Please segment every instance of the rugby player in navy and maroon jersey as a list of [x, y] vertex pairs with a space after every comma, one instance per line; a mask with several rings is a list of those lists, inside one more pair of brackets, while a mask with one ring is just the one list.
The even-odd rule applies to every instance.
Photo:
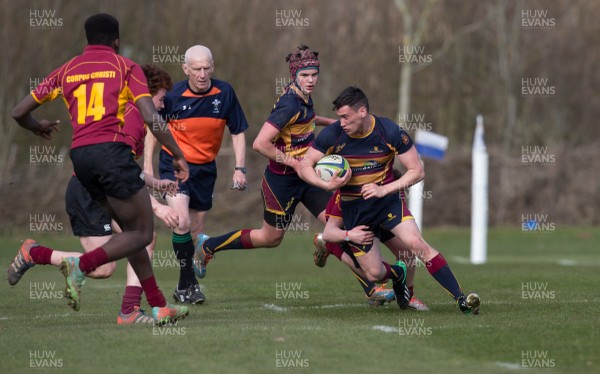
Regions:
[[[271, 113], [263, 125], [253, 144], [255, 150], [270, 160], [264, 174], [261, 188], [264, 208], [264, 219], [261, 229], [239, 229], [220, 236], [209, 238], [203, 234], [199, 237], [194, 260], [194, 269], [198, 277], [203, 278], [206, 272], [206, 265], [216, 252], [235, 249], [250, 249], [262, 247], [277, 247], [282, 241], [296, 207], [300, 201], [321, 223], [325, 224], [325, 208], [332, 193], [310, 185], [298, 177], [296, 170], [298, 164], [314, 139], [315, 126], [327, 126], [335, 120], [315, 115], [311, 95], [318, 82], [320, 64], [318, 58], [318, 53], [303, 45], [287, 56], [292, 82], [286, 88], [275, 104]], [[392, 290], [379, 287], [368, 280], [357, 275], [370, 303], [382, 303], [394, 299]], [[324, 247], [314, 253], [315, 265], [323, 267], [329, 253]], [[342, 261], [353, 270], [354, 265], [350, 257], [337, 247]]]
[[[165, 99], [165, 108], [161, 113], [169, 123], [169, 127], [177, 143], [181, 148], [190, 168], [190, 177], [188, 181], [180, 184], [178, 193], [174, 196], [168, 196], [166, 200], [179, 216], [179, 226], [173, 230], [172, 245], [180, 266], [180, 275], [178, 284], [173, 293], [173, 298], [179, 303], [201, 304], [205, 299], [194, 274], [192, 263], [194, 252], [193, 238], [204, 231], [207, 214], [212, 207], [213, 193], [217, 175], [217, 167], [215, 159], [220, 149], [226, 127], [231, 136], [235, 160], [232, 182], [233, 189], [244, 190], [247, 183], [245, 173], [245, 132], [249, 125], [232, 86], [227, 82], [211, 78], [215, 67], [211, 50], [204, 46], [197, 45], [189, 48], [185, 54], [185, 62], [182, 67], [189, 79], [176, 83]], [[162, 179], [176, 179], [172, 165], [172, 154], [164, 146], [160, 153], [159, 174]], [[151, 162], [154, 146], [148, 142], [144, 169], [151, 175], [153, 171]]]
[[203, 278], [206, 270], [205, 266], [215, 252], [232, 249], [249, 249], [259, 247], [277, 247], [281, 242], [285, 233], [284, 226], [300, 201], [309, 209], [314, 216], [324, 219], [324, 209], [330, 195], [327, 191], [314, 188], [300, 180], [291, 165], [298, 162], [314, 138], [314, 125], [326, 125], [334, 121], [316, 116], [313, 106], [311, 95], [318, 81], [319, 68], [318, 53], [311, 51], [307, 46], [303, 46], [285, 58], [289, 63], [291, 76], [293, 80], [276, 102], [269, 117], [263, 125], [253, 144], [254, 149], [269, 159], [269, 164], [266, 168], [262, 183], [262, 191], [264, 207], [264, 221], [261, 229], [244, 229], [208, 239], [204, 235], [199, 242], [194, 263], [197, 277]]
[[[443, 256], [424, 241], [413, 220], [403, 220], [405, 214], [398, 192], [406, 189], [423, 179], [425, 174], [417, 152], [408, 134], [399, 126], [389, 119], [370, 114], [368, 100], [364, 93], [358, 87], [348, 87], [332, 102], [339, 120], [322, 131], [312, 144], [298, 170], [299, 175], [307, 182], [328, 190], [340, 189], [343, 223], [347, 231], [364, 224], [370, 231], [388, 230], [407, 244], [411, 251], [421, 258], [431, 275], [452, 295], [462, 312], [475, 315], [479, 309], [479, 297], [473, 293], [468, 299], [463, 293], [459, 284]], [[410, 295], [405, 287], [406, 267], [401, 260], [393, 266], [381, 260], [378, 241], [368, 244], [358, 243], [349, 238], [346, 230], [346, 238], [358, 262], [370, 281], [392, 280], [397, 302], [401, 308], [407, 307]], [[340, 179], [336, 174], [327, 182], [320, 180], [313, 167], [324, 155], [333, 153], [346, 157], [352, 172]], [[395, 157], [407, 169], [399, 179], [394, 178], [393, 165]], [[340, 238], [332, 236], [335, 232], [326, 228], [322, 239], [334, 241]]]
[[[134, 160], [131, 147], [125, 141], [126, 134], [122, 130], [125, 108], [128, 101], [134, 101], [145, 122], [151, 124], [150, 129], [162, 144], [169, 148], [174, 155], [173, 162], [178, 177], [185, 181], [188, 176], [188, 167], [181, 151], [175, 142], [166, 125], [156, 111], [149, 93], [144, 75], [139, 65], [117, 54], [119, 47], [119, 22], [108, 14], [98, 14], [88, 18], [84, 26], [88, 43], [82, 54], [73, 58], [52, 72], [33, 92], [18, 103], [11, 113], [19, 125], [49, 140], [58, 123], [45, 120], [38, 121], [32, 117], [31, 112], [41, 105], [62, 95], [70, 113], [73, 137], [70, 155], [76, 175], [93, 199], [103, 205], [124, 231], [115, 234], [105, 244], [79, 257], [68, 257], [62, 261], [61, 270], [66, 280], [65, 296], [74, 310], [80, 310], [80, 292], [85, 280], [85, 275], [92, 272], [101, 265], [126, 257], [136, 273], [150, 305], [155, 323], [164, 323], [183, 318], [189, 313], [186, 307], [169, 305], [157, 285], [145, 247], [153, 240], [153, 219], [149, 195], [141, 178], [141, 169]], [[50, 249], [28, 238], [19, 249], [20, 254], [27, 252], [31, 257], [46, 256]], [[17, 255], [11, 266], [17, 271], [27, 266], [22, 255]]]

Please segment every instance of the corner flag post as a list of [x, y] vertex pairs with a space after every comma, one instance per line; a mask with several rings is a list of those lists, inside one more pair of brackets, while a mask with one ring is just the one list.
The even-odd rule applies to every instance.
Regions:
[[472, 264], [484, 264], [487, 259], [487, 240], [488, 218], [488, 155], [484, 140], [483, 118], [478, 114], [472, 150], [472, 195], [471, 208], [472, 212], [471, 221], [471, 237], [470, 260]]

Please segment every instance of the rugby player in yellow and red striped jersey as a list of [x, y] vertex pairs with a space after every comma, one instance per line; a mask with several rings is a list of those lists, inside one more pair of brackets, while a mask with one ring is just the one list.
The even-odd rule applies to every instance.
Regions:
[[[163, 323], [185, 317], [188, 313], [187, 308], [168, 305], [154, 278], [151, 264], [145, 248], [153, 239], [153, 221], [149, 195], [141, 178], [141, 169], [133, 159], [131, 148], [125, 141], [125, 134], [121, 131], [126, 103], [134, 100], [145, 122], [164, 126], [151, 126], [151, 131], [174, 155], [173, 163], [180, 179], [187, 180], [188, 168], [182, 153], [153, 105], [142, 70], [136, 63], [117, 54], [119, 47], [119, 22], [109, 14], [97, 14], [88, 18], [84, 24], [88, 45], [82, 54], [73, 58], [52, 72], [33, 92], [18, 103], [11, 113], [19, 125], [49, 140], [59, 122], [37, 121], [30, 113], [43, 104], [62, 95], [70, 113], [73, 136], [70, 156], [78, 178], [94, 200], [103, 205], [123, 229], [122, 233], [114, 234], [107, 243], [79, 257], [68, 257], [61, 263], [61, 271], [65, 277], [67, 286], [65, 293], [73, 310], [80, 310], [80, 292], [87, 274], [104, 264], [127, 257], [136, 273], [150, 305], [155, 323]], [[19, 254], [52, 251], [29, 238], [21, 246]], [[18, 254], [12, 265], [17, 272], [28, 265]]]

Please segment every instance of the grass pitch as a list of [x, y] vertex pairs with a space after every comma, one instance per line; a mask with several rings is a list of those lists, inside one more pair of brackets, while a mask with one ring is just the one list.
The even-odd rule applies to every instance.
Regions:
[[[204, 305], [192, 307], [190, 316], [175, 326], [156, 328], [149, 326], [116, 326], [116, 319], [124, 287], [125, 267], [121, 260], [113, 277], [105, 280], [88, 280], [83, 290], [81, 312], [70, 311], [62, 297], [64, 282], [58, 270], [48, 266], [32, 268], [12, 289], [6, 282], [0, 288], [2, 307], [0, 314], [1, 373], [48, 371], [70, 373], [142, 372], [277, 373], [299, 370], [324, 373], [459, 372], [501, 373], [528, 370], [550, 370], [554, 372], [599, 372], [599, 303], [598, 285], [600, 229], [564, 228], [552, 232], [528, 233], [512, 229], [493, 229], [489, 236], [489, 260], [486, 265], [474, 266], [468, 264], [469, 232], [463, 229], [427, 229], [425, 238], [444, 254], [465, 291], [476, 291], [482, 298], [481, 315], [463, 316], [445, 292], [422, 267], [417, 270], [415, 293], [431, 307], [430, 312], [400, 311], [395, 304], [377, 308], [369, 307], [357, 282], [345, 267], [331, 256], [325, 268], [319, 269], [312, 264], [310, 233], [288, 235], [280, 248], [221, 253], [209, 264], [207, 277], [200, 283], [208, 299]], [[154, 262], [158, 283], [169, 299], [178, 278], [168, 234], [160, 233]], [[66, 235], [36, 238], [46, 245], [72, 249], [79, 248], [77, 240]], [[7, 264], [16, 252], [20, 237], [2, 237], [1, 264]]]

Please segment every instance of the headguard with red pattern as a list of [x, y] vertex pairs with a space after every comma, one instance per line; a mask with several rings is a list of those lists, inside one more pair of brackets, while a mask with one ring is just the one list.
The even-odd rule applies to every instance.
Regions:
[[289, 67], [292, 79], [295, 79], [298, 71], [305, 69], [315, 69], [319, 70], [320, 64], [318, 58], [318, 52], [314, 52], [310, 50], [308, 46], [304, 45], [300, 45], [294, 52], [289, 54], [286, 58], [286, 61], [289, 62]]

